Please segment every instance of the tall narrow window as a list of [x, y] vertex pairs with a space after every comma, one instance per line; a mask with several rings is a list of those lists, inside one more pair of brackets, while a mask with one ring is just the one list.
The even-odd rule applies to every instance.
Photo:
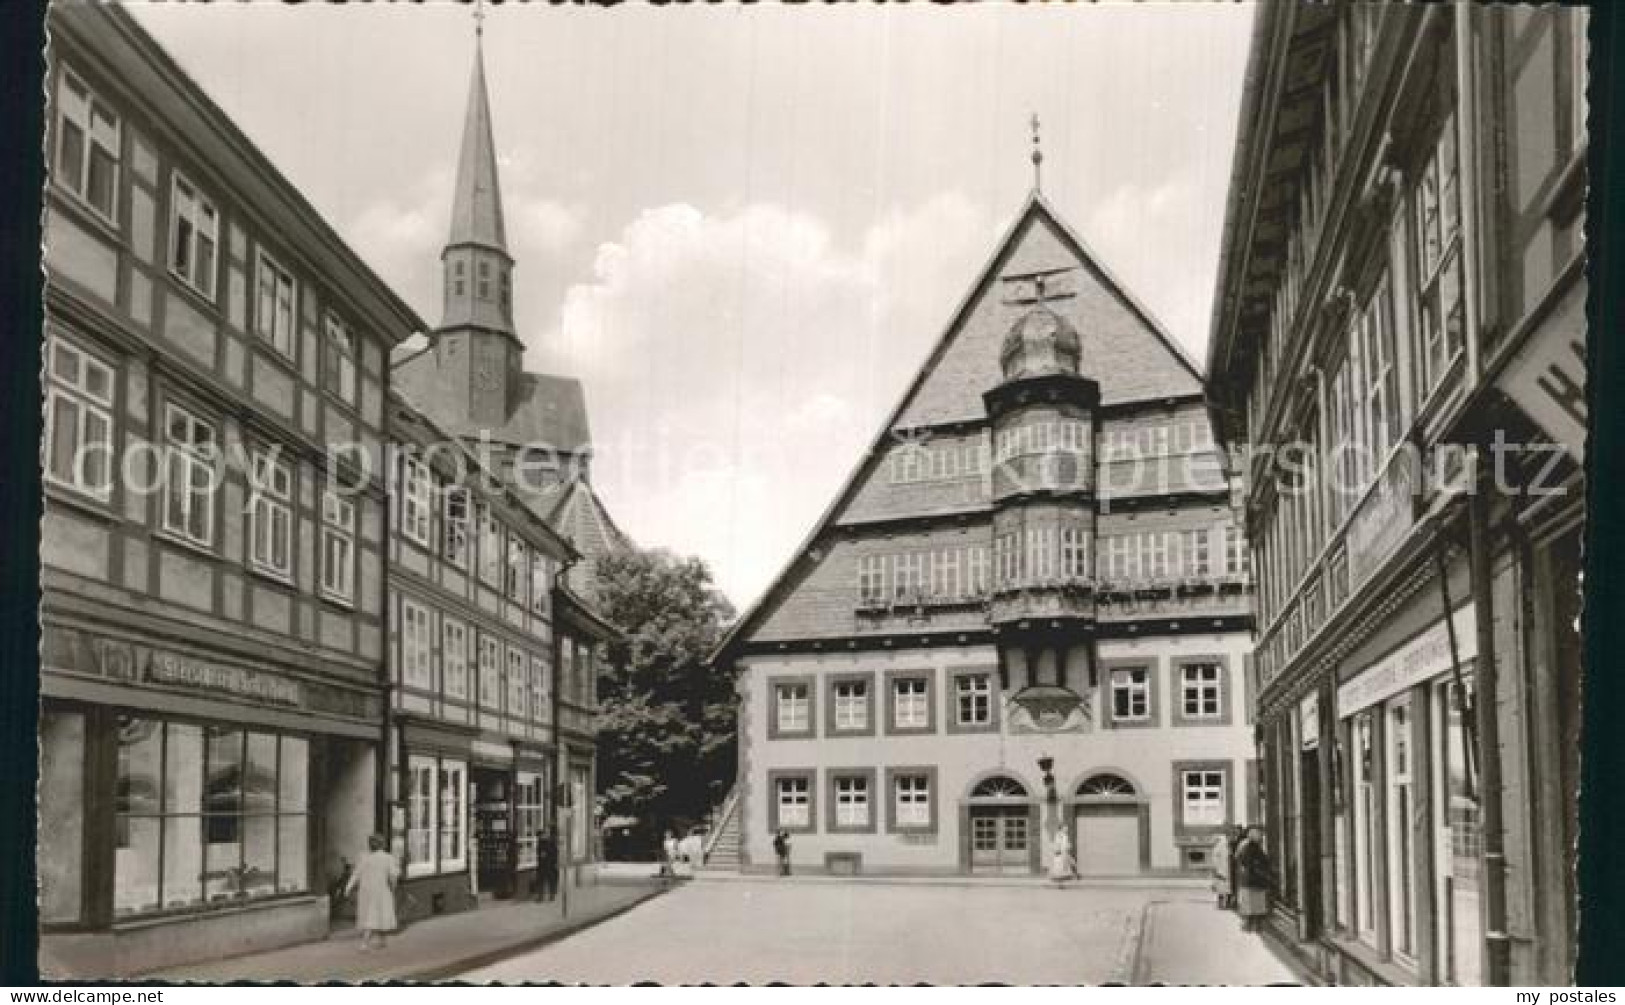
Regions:
[[1061, 530], [1062, 574], [1068, 580], [1081, 580], [1091, 578], [1092, 574], [1088, 550], [1089, 535], [1087, 529], [1082, 527], [1068, 527]]
[[401, 651], [402, 683], [421, 690], [433, 689], [431, 617], [428, 609], [410, 599], [402, 598], [400, 606], [401, 624]]
[[164, 529], [199, 545], [210, 546], [213, 540], [215, 475], [213, 465], [216, 440], [214, 429], [180, 406], [172, 404], [166, 410]]
[[1387, 782], [1388, 796], [1385, 816], [1388, 832], [1389, 889], [1388, 894], [1390, 940], [1394, 954], [1409, 959], [1416, 958], [1416, 880], [1413, 856], [1414, 809], [1412, 722], [1410, 699], [1405, 698], [1388, 703], [1385, 736], [1387, 744]]
[[440, 866], [443, 871], [452, 871], [463, 868], [466, 864], [467, 842], [466, 816], [467, 812], [467, 785], [466, 766], [461, 762], [442, 760], [439, 767], [439, 787], [440, 803], [438, 816], [439, 832], [439, 854]]
[[517, 647], [509, 646], [506, 653], [507, 663], [507, 712], [510, 716], [521, 717], [526, 715], [530, 712], [528, 662], [525, 652]]
[[781, 684], [775, 688], [775, 707], [776, 727], [779, 732], [805, 732], [811, 729], [809, 699], [809, 687], [805, 684]]
[[951, 599], [962, 595], [961, 564], [961, 555], [959, 549], [949, 548], [937, 552], [933, 559], [931, 573], [931, 595], [939, 599]]
[[357, 395], [356, 344], [354, 335], [346, 323], [329, 313], [324, 318], [325, 345], [324, 358], [324, 385], [327, 391], [346, 403], [355, 404]]
[[46, 479], [104, 500], [110, 499], [113, 462], [112, 415], [114, 371], [98, 359], [61, 338], [52, 338], [47, 345], [48, 373], [46, 395], [44, 449]]
[[503, 557], [503, 536], [502, 529], [487, 505], [480, 502], [476, 507], [478, 525], [479, 543], [478, 566], [481, 580], [494, 587], [500, 586], [502, 581]]
[[470, 502], [468, 489], [460, 487], [451, 487], [444, 495], [444, 556], [449, 563], [460, 569], [467, 570], [469, 554], [469, 514]]
[[442, 617], [442, 648], [441, 656], [442, 670], [442, 690], [446, 697], [465, 701], [468, 695], [467, 662], [467, 628], [462, 622]]
[[968, 588], [971, 596], [978, 597], [985, 593], [988, 587], [988, 563], [986, 546], [975, 545], [967, 548]]
[[1134, 667], [1112, 670], [1111, 677], [1112, 719], [1114, 723], [1148, 722], [1150, 715], [1150, 690], [1149, 669], [1144, 667]]
[[478, 704], [486, 709], [500, 710], [502, 702], [500, 642], [494, 637], [483, 633], [479, 639], [478, 655], [479, 659]]
[[435, 757], [413, 754], [408, 759], [407, 785], [406, 870], [409, 875], [426, 875], [435, 871], [435, 840], [437, 832], [436, 812], [439, 806], [436, 797], [437, 763]]
[[966, 674], [955, 678], [956, 699], [956, 723], [960, 726], [981, 726], [992, 722], [992, 692], [991, 677], [986, 674]]
[[84, 84], [72, 71], [64, 69], [59, 80], [58, 98], [56, 178], [70, 191], [79, 197], [107, 221], [116, 225], [121, 153], [121, 124], [119, 116]]
[[530, 687], [531, 691], [531, 719], [536, 722], [546, 722], [549, 718], [549, 701], [548, 662], [540, 656], [532, 656], [531, 661]]
[[913, 600], [923, 595], [925, 586], [925, 555], [918, 553], [907, 553], [894, 556], [893, 567], [895, 596], [902, 600]]
[[930, 793], [929, 776], [921, 774], [898, 774], [894, 780], [894, 824], [899, 827], [928, 827], [930, 823]]
[[283, 578], [291, 575], [292, 521], [291, 506], [292, 478], [290, 469], [270, 453], [258, 453], [253, 458], [250, 509], [251, 541], [250, 561], [255, 568]]
[[291, 359], [294, 353], [295, 307], [295, 286], [293, 277], [262, 249], [258, 252], [254, 322], [256, 333], [282, 355]]
[[1182, 561], [1184, 574], [1193, 577], [1207, 577], [1211, 570], [1209, 556], [1209, 537], [1207, 528], [1198, 528], [1183, 532], [1182, 541]]
[[400, 514], [403, 533], [411, 540], [423, 546], [429, 546], [431, 521], [430, 510], [432, 491], [431, 475], [427, 466], [414, 458], [402, 455], [399, 464]]
[[171, 208], [170, 272], [207, 299], [212, 300], [214, 295], [219, 219], [215, 206], [178, 172], [173, 177]]
[[330, 597], [347, 602], [354, 600], [355, 560], [355, 504], [331, 491], [324, 491], [322, 499], [322, 591]]
[[893, 679], [893, 727], [900, 729], [922, 729], [930, 726], [929, 699], [929, 681], [925, 678], [910, 677]]
[[1417, 274], [1418, 345], [1420, 389], [1423, 397], [1437, 387], [1454, 356], [1463, 346], [1463, 292], [1459, 234], [1461, 221], [1454, 100], [1445, 84], [1436, 100], [1445, 108], [1439, 116], [1436, 136], [1419, 171], [1412, 197], [1413, 240]]
[[517, 533], [510, 532], [507, 544], [507, 559], [505, 573], [505, 594], [509, 600], [521, 603], [525, 600], [525, 580], [528, 564], [525, 544]]
[[552, 582], [551, 562], [544, 551], [539, 548], [530, 549], [530, 609], [535, 613], [545, 616], [549, 610], [549, 601]]
[[844, 680], [836, 682], [833, 686], [833, 700], [834, 704], [833, 727], [838, 730], [863, 730], [869, 726], [869, 690], [867, 680]]
[[885, 583], [885, 574], [886, 556], [866, 555], [858, 559], [858, 590], [860, 602], [867, 603], [876, 603], [884, 600], [886, 596]]
[[1392, 314], [1392, 297], [1388, 280], [1385, 276], [1378, 284], [1367, 303], [1357, 329], [1361, 385], [1357, 385], [1359, 417], [1356, 429], [1362, 448], [1356, 457], [1362, 464], [1360, 486], [1367, 485], [1377, 474], [1390, 449], [1398, 440], [1400, 419], [1397, 397], [1397, 374]]

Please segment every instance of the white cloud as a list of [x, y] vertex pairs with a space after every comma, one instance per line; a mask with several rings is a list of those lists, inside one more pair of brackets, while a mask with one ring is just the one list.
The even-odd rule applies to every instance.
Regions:
[[552, 257], [570, 247], [580, 235], [585, 215], [581, 207], [568, 205], [547, 198], [521, 199], [508, 214], [516, 242], [515, 254], [522, 259], [528, 257], [523, 253], [532, 249], [540, 251], [546, 257]]
[[748, 603], [767, 583], [828, 503], [937, 337], [994, 237], [989, 213], [957, 193], [944, 193], [904, 211], [893, 211], [850, 243], [839, 242], [819, 218], [778, 205], [754, 204], [716, 215], [679, 203], [645, 210], [596, 251], [592, 280], [568, 288], [553, 352], [532, 349], [530, 366], [576, 374], [586, 382], [597, 450], [595, 477], [622, 524], [639, 540], [702, 555], [736, 602]]

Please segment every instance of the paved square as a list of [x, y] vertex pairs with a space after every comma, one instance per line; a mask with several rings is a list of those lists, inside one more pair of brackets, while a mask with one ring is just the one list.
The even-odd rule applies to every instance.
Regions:
[[[1168, 958], [1153, 974], [1141, 958], [1140, 935], [1150, 905], [1174, 902], [1195, 920], [1198, 956], [1235, 956], [1225, 974], [1228, 983], [1260, 983], [1291, 978], [1251, 936], [1239, 936], [1233, 916], [1209, 908], [1200, 892], [1162, 888], [1012, 886], [861, 882], [792, 882], [699, 880], [649, 902], [624, 915], [545, 948], [465, 975], [471, 981], [619, 984], [646, 981], [676, 984], [784, 981], [788, 983], [1084, 984], [1157, 980], [1177, 982], [1182, 947], [1164, 946], [1158, 953]], [[1252, 951], [1237, 956], [1231, 944], [1237, 938]], [[1189, 979], [1214, 980], [1211, 966]]]

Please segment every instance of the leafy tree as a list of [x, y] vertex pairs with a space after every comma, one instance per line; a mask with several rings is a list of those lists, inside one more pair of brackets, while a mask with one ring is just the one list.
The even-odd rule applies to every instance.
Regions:
[[730, 602], [715, 588], [705, 562], [659, 550], [636, 550], [599, 558], [594, 567], [598, 613], [623, 630], [624, 640], [611, 646], [599, 676], [598, 776], [605, 813], [635, 816], [650, 829], [699, 819], [725, 796], [736, 771], [736, 698], [732, 673], [712, 669], [706, 660], [735, 614]]

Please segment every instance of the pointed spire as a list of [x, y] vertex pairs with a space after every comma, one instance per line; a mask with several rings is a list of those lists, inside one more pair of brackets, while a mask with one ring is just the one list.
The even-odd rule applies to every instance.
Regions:
[[1033, 148], [1031, 156], [1034, 172], [1034, 179], [1033, 188], [1035, 192], [1041, 191], [1041, 167], [1043, 158], [1040, 135], [1040, 119], [1035, 111], [1030, 120]]
[[453, 202], [450, 231], [447, 246], [474, 244], [496, 249], [506, 254], [505, 229], [488, 95], [483, 64], [483, 8], [477, 5], [475, 14], [476, 48]]

